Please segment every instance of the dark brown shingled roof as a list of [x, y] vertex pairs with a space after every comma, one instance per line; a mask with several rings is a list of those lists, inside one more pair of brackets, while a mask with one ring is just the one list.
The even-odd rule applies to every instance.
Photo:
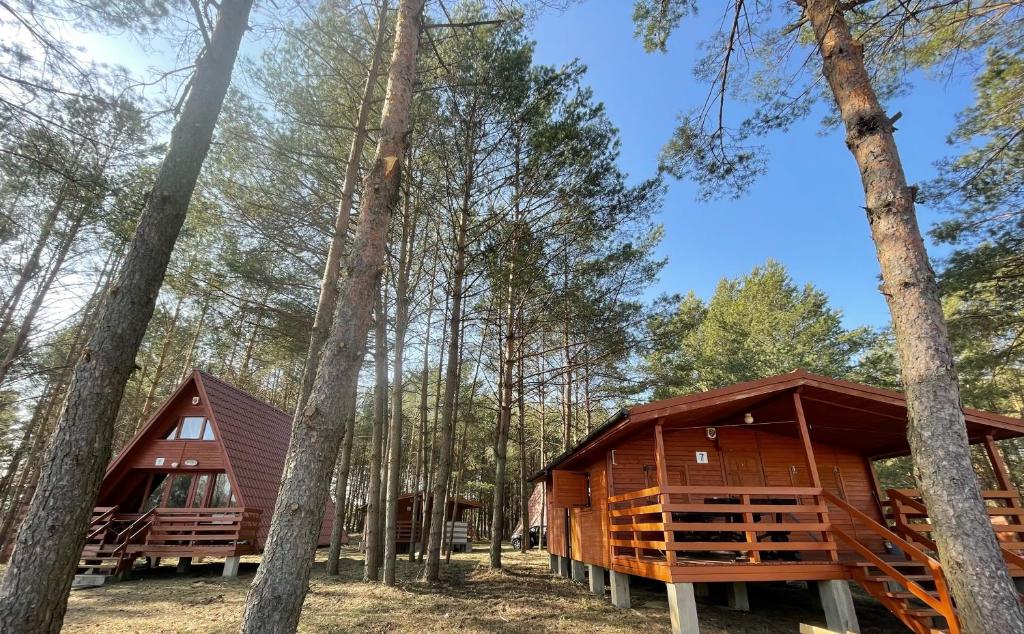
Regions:
[[[195, 370], [194, 375], [200, 390], [204, 395], [228, 460], [229, 468], [236, 482], [241, 505], [263, 509], [258, 538], [261, 547], [265, 541], [279, 488], [290, 437], [291, 415], [204, 371]], [[329, 541], [334, 512], [334, 506], [328, 497], [320, 538], [321, 545]]]

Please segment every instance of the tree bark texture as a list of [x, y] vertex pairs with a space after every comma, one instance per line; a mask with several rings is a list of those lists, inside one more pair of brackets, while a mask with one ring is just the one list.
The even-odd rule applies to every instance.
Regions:
[[209, 44], [197, 64], [193, 84], [170, 138], [170, 145], [150, 193], [117, 284], [111, 289], [95, 330], [79, 359], [55, 433], [49, 444], [39, 484], [21, 528], [11, 563], [0, 587], [0, 630], [7, 633], [58, 632], [61, 628], [72, 577], [86, 537], [85, 532], [110, 453], [113, 426], [123, 392], [148, 323], [201, 168], [211, 144], [213, 131], [228, 87], [241, 39], [247, 28], [252, 0], [221, 0], [218, 20]]
[[889, 305], [900, 358], [908, 411], [908, 438], [912, 452], [915, 475], [934, 526], [939, 555], [954, 596], [964, 631], [973, 634], [993, 632], [1024, 632], [1024, 610], [1014, 589], [980, 494], [980, 488], [972, 466], [951, 348], [942, 312], [938, 288], [916, 220], [914, 187], [908, 187], [893, 134], [894, 128], [878, 100], [864, 62], [862, 45], [854, 39], [836, 0], [807, 0], [805, 9], [823, 60], [823, 71], [834, 96], [846, 130], [846, 142], [858, 165], [866, 199], [866, 210], [883, 278], [882, 291]]
[[410, 121], [423, 0], [400, 0], [394, 46], [375, 157], [364, 180], [357, 230], [340, 294], [346, 300], [338, 302], [329, 336], [324, 346], [310, 398], [294, 422], [281, 485], [261, 565], [248, 594], [241, 632], [295, 632], [308, 585], [308, 578], [322, 518], [325, 499], [342, 436], [342, 402], [357, 379], [385, 257], [386, 234], [399, 193], [401, 167]]

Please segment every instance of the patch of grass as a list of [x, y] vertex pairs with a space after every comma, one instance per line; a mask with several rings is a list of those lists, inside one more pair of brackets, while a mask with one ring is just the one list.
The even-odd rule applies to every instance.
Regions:
[[[299, 630], [305, 632], [425, 633], [430, 632], [509, 632], [536, 634], [571, 631], [601, 634], [633, 632], [656, 633], [670, 631], [663, 584], [634, 579], [632, 594], [634, 609], [616, 609], [606, 600], [589, 594], [585, 587], [550, 575], [547, 553], [532, 551], [526, 555], [506, 550], [503, 571], [488, 570], [485, 548], [473, 553], [453, 555], [451, 564], [443, 567], [443, 582], [432, 586], [418, 580], [421, 566], [399, 559], [397, 587], [362, 583], [362, 555], [350, 547], [345, 550], [339, 577], [329, 577], [325, 570], [326, 550], [318, 551]], [[139, 573], [133, 580], [72, 592], [64, 631], [165, 632], [237, 632], [247, 591], [259, 558], [243, 558], [239, 578], [222, 579], [220, 559], [193, 565], [189, 574], [176, 574], [173, 560], [166, 560], [160, 568]], [[807, 588], [781, 584], [752, 584], [750, 588], [751, 613], [737, 612], [701, 598], [698, 610], [703, 634], [792, 634], [801, 622], [823, 625], [822, 613], [811, 605]], [[856, 596], [863, 634], [901, 634], [906, 631], [886, 610], [863, 595]]]

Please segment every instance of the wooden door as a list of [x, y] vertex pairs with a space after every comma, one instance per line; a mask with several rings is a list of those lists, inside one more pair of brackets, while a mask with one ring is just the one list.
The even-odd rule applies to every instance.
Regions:
[[734, 486], [766, 486], [760, 456], [755, 452], [726, 450], [723, 455], [727, 484]]

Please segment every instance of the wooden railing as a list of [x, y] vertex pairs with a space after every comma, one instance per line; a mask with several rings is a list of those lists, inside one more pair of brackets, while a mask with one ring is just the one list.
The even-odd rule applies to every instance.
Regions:
[[[1024, 509], [1021, 508], [1020, 499], [1016, 492], [987, 490], [982, 492], [988, 513], [992, 520], [993, 529], [997, 536], [1004, 559], [1007, 563], [1024, 571], [1024, 557], [1020, 554], [1024, 549], [1024, 543], [1021, 539], [1024, 532]], [[932, 537], [934, 531], [928, 510], [921, 499], [918, 491], [910, 489], [887, 489], [889, 519], [893, 522], [895, 531], [905, 538], [918, 544], [933, 552], [937, 552], [937, 546]]]
[[144, 540], [146, 551], [194, 549], [205, 551], [254, 551], [261, 513], [260, 509], [234, 508], [200, 508], [186, 509], [156, 508]]
[[808, 557], [838, 561], [837, 546], [831, 536], [827, 505], [823, 502], [821, 489], [809, 487], [657, 486], [610, 497], [609, 502], [610, 545], [613, 557], [632, 558], [649, 563], [675, 564], [681, 559], [710, 556], [740, 558], [756, 563], [764, 559], [798, 560]]
[[[867, 515], [831, 493], [824, 491], [823, 498], [849, 515], [855, 526], [866, 528], [899, 549], [908, 559], [923, 565], [935, 587], [934, 594], [915, 581], [909, 578], [890, 562], [884, 559], [862, 543], [858, 538], [835, 526], [831, 530], [836, 536], [873, 566], [877, 568], [919, 600], [940, 614], [946, 621], [950, 634], [959, 634], [959, 626], [951, 596], [940, 563], [899, 535], [883, 526]], [[894, 609], [890, 607], [894, 613], [900, 614], [899, 608]]]
[[86, 543], [97, 543], [101, 544], [105, 542], [108, 533], [112, 530], [116, 520], [115, 518], [118, 510], [117, 506], [111, 507], [95, 507], [87, 535]]

